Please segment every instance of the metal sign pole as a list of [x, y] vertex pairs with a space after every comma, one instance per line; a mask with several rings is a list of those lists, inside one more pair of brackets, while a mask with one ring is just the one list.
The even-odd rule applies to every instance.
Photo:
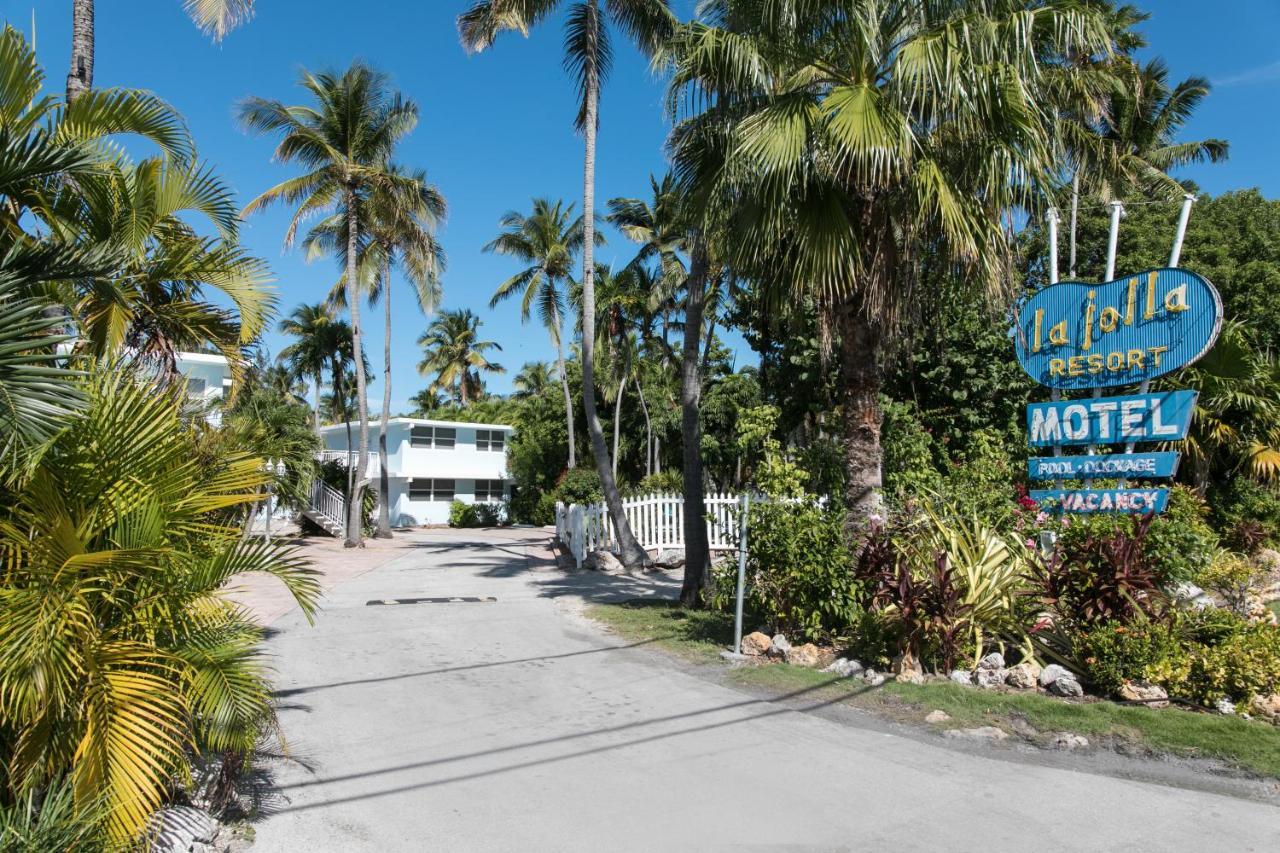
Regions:
[[743, 632], [743, 612], [746, 562], [747, 558], [748, 528], [748, 522], [750, 498], [749, 492], [744, 491], [740, 498], [740, 536], [735, 611], [735, 634], [734, 655], [740, 655]]
[[[1050, 248], [1050, 286], [1059, 283], [1058, 243], [1059, 217], [1056, 208], [1049, 208], [1048, 217]], [[1051, 401], [1056, 402], [1061, 399], [1061, 390], [1054, 388], [1051, 392]], [[1062, 455], [1062, 446], [1058, 444], [1053, 446], [1053, 453], [1055, 457]], [[1065, 484], [1061, 479], [1055, 481], [1055, 488], [1062, 489]]]
[[[1103, 282], [1110, 282], [1114, 279], [1118, 242], [1118, 235], [1121, 217], [1123, 213], [1123, 203], [1118, 200], [1112, 200], [1110, 204], [1110, 225], [1106, 266]], [[1102, 395], [1101, 387], [1094, 387], [1092, 394], [1092, 399], [1099, 399]], [[1090, 446], [1086, 449], [1088, 454], [1093, 455], [1100, 449], [1096, 446]], [[1093, 479], [1085, 479], [1084, 488], [1089, 489], [1093, 487]]]

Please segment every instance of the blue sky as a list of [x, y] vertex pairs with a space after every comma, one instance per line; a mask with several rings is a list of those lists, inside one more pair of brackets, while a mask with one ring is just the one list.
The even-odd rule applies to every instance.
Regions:
[[[526, 208], [534, 195], [581, 199], [581, 142], [571, 129], [576, 106], [572, 84], [561, 67], [561, 21], [553, 20], [526, 39], [509, 35], [487, 53], [469, 57], [460, 46], [453, 21], [467, 0], [365, 0], [259, 0], [257, 17], [216, 46], [188, 21], [180, 0], [98, 2], [95, 85], [147, 87], [168, 100], [185, 115], [204, 159], [212, 163], [244, 201], [294, 172], [271, 161], [272, 142], [244, 134], [235, 122], [235, 103], [249, 94], [294, 101], [302, 99], [295, 82], [298, 68], [341, 68], [358, 56], [392, 75], [396, 86], [421, 106], [421, 122], [400, 151], [402, 162], [426, 169], [449, 201], [449, 218], [440, 236], [449, 255], [444, 308], [468, 307], [481, 315], [487, 335], [501, 343], [508, 375], [490, 381], [492, 391], [508, 391], [511, 375], [526, 361], [552, 357], [545, 333], [538, 325], [521, 326], [515, 302], [487, 309], [494, 287], [516, 269], [508, 259], [481, 253], [505, 210]], [[1209, 7], [1195, 0], [1139, 1], [1155, 15], [1144, 27], [1153, 50], [1166, 58], [1176, 79], [1198, 74], [1214, 80], [1216, 88], [1187, 129], [1186, 138], [1223, 137], [1232, 143], [1230, 162], [1191, 169], [1184, 173], [1212, 193], [1256, 185], [1269, 197], [1280, 197], [1280, 176], [1275, 139], [1280, 135], [1280, 8], [1276, 0], [1232, 0]], [[603, 97], [596, 198], [646, 194], [648, 174], [665, 170], [663, 86], [634, 51], [618, 42], [614, 73]], [[288, 212], [279, 209], [253, 217], [243, 229], [243, 243], [273, 266], [282, 311], [323, 298], [337, 275], [330, 261], [305, 262], [297, 251], [284, 253], [281, 243]], [[32, 12], [36, 16], [38, 53], [54, 90], [63, 88], [70, 43], [70, 0], [0, 0], [3, 18], [30, 35]], [[420, 354], [415, 342], [426, 323], [402, 286], [393, 320], [393, 410], [405, 409], [409, 397], [427, 383], [414, 370]], [[614, 232], [599, 259], [621, 265], [633, 256], [633, 246]], [[380, 364], [381, 316], [367, 322], [369, 354]], [[272, 353], [284, 345], [274, 332], [266, 338]], [[687, 16], [694, 0], [677, 0], [676, 7]], [[382, 396], [377, 383], [369, 390], [372, 403]], [[753, 356], [740, 346], [740, 364]]]

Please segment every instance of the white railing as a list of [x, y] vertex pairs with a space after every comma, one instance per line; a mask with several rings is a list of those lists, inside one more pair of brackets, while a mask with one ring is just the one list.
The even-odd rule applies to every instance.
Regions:
[[[677, 494], [652, 494], [624, 500], [623, 505], [628, 523], [641, 546], [647, 549], [680, 549], [684, 547], [684, 498]], [[604, 503], [584, 505], [556, 503], [557, 538], [567, 546], [579, 567], [591, 551], [602, 549], [616, 551], [617, 547], [612, 523]], [[733, 551], [739, 548], [739, 496], [726, 493], [713, 493], [703, 496], [707, 514], [707, 532], [709, 548], [713, 551]]]
[[[327, 449], [317, 452], [317, 460], [321, 462], [335, 461], [344, 466], [353, 465], [358, 461], [358, 453], [350, 453], [346, 450], [335, 450]], [[380, 477], [380, 459], [377, 452], [371, 452], [369, 456], [366, 477], [372, 479]]]
[[336, 525], [344, 528], [346, 521], [346, 500], [342, 493], [318, 479], [313, 483], [311, 495], [310, 508], [317, 513]]

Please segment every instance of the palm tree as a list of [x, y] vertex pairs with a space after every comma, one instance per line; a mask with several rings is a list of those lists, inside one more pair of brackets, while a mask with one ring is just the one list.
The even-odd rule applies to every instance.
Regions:
[[595, 210], [594, 202], [596, 142], [600, 90], [610, 70], [612, 58], [610, 26], [616, 27], [648, 54], [656, 51], [672, 30], [675, 22], [667, 0], [606, 0], [603, 10], [601, 0], [477, 0], [458, 20], [462, 41], [469, 50], [486, 50], [504, 29], [525, 33], [562, 5], [569, 6], [565, 48], [565, 67], [575, 76], [581, 99], [576, 125], [584, 137], [583, 250], [583, 336], [582, 361], [584, 406], [592, 452], [619, 545], [621, 561], [628, 566], [642, 565], [648, 558], [635, 539], [625, 515], [596, 406], [594, 370], [595, 302], [594, 280]]
[[[573, 404], [565, 363], [562, 337], [564, 305], [562, 287], [571, 283], [574, 257], [582, 249], [585, 236], [583, 217], [574, 217], [572, 204], [535, 197], [532, 211], [528, 216], [512, 211], [502, 218], [503, 233], [485, 246], [484, 251], [507, 255], [527, 264], [526, 268], [500, 284], [490, 302], [491, 308], [517, 293], [521, 294], [521, 319], [527, 323], [535, 307], [550, 336], [556, 352], [558, 370], [565, 402], [568, 443], [568, 468], [576, 468]], [[597, 236], [597, 244], [604, 240]]]
[[881, 510], [881, 364], [897, 324], [923, 304], [918, 272], [927, 251], [938, 264], [964, 269], [970, 281], [995, 296], [1006, 281], [1009, 251], [1001, 220], [1008, 210], [1037, 208], [1055, 186], [1056, 164], [1051, 154], [1053, 106], [1037, 97], [1043, 57], [1075, 50], [1106, 51], [1110, 41], [1096, 11], [1086, 7], [1001, 0], [978, 4], [958, 0], [897, 6], [894, 14], [830, 15], [828, 5], [794, 1], [719, 0], [703, 5], [705, 20], [683, 27], [669, 49], [675, 68], [672, 102], [710, 105], [681, 122], [671, 139], [677, 173], [686, 181], [703, 220], [714, 226], [731, 209], [732, 237], [721, 244], [735, 275], [755, 277], [774, 291], [776, 304], [798, 304], [804, 294], [817, 296], [822, 323], [839, 342], [847, 483], [845, 500], [851, 526], [860, 529]]
[[[95, 0], [73, 0], [73, 20], [71, 61], [66, 83], [67, 103], [74, 101], [84, 92], [92, 88], [95, 45]], [[184, 0], [184, 8], [200, 28], [219, 42], [231, 30], [253, 15], [253, 0]]]
[[546, 362], [536, 361], [525, 363], [513, 380], [514, 396], [521, 399], [540, 396], [548, 391], [557, 379], [556, 369]]
[[232, 511], [259, 498], [267, 480], [262, 460], [239, 451], [205, 454], [181, 416], [185, 395], [175, 386], [158, 393], [154, 383], [125, 368], [99, 367], [81, 381], [86, 406], [50, 442], [18, 488], [3, 493], [0, 508], [0, 559], [7, 568], [0, 582], [0, 717], [13, 744], [5, 779], [15, 795], [38, 792], [65, 775], [71, 779], [78, 808], [107, 802], [113, 841], [123, 847], [135, 837], [185, 769], [188, 754], [245, 756], [271, 722], [271, 691], [260, 654], [261, 630], [226, 593], [247, 573], [265, 573], [280, 580], [310, 620], [320, 592], [314, 574], [298, 556], [275, 544], [242, 540]]
[[482, 386], [481, 373], [501, 373], [506, 371], [501, 365], [489, 361], [485, 354], [491, 350], [501, 351], [502, 347], [495, 342], [479, 339], [480, 320], [472, 311], [464, 309], [442, 312], [429, 326], [417, 342], [424, 350], [424, 357], [417, 367], [422, 376], [436, 375], [431, 388], [438, 390], [456, 388], [456, 399], [463, 407], [478, 396]]
[[[425, 172], [419, 171], [407, 175], [394, 164], [388, 170], [398, 178], [408, 179], [379, 185], [372, 194], [367, 209], [369, 222], [360, 251], [360, 288], [372, 305], [382, 298], [384, 310], [384, 353], [383, 394], [378, 447], [379, 459], [379, 496], [376, 538], [391, 538], [387, 435], [391, 401], [391, 272], [396, 266], [413, 287], [419, 309], [429, 316], [441, 299], [440, 277], [445, 265], [444, 250], [435, 239], [435, 229], [446, 215], [446, 203], [438, 189], [427, 181]], [[314, 228], [304, 242], [309, 255], [329, 253], [344, 260], [347, 246], [345, 217], [336, 213]], [[329, 303], [339, 310], [346, 307], [345, 281], [339, 281], [330, 293]]]
[[303, 304], [294, 309], [290, 316], [281, 320], [278, 327], [279, 332], [296, 339], [279, 353], [278, 360], [295, 377], [308, 379], [312, 385], [314, 410], [314, 427], [318, 436], [321, 424], [321, 395], [324, 371], [330, 367], [332, 355], [338, 346], [336, 339], [339, 333], [333, 316], [327, 306], [320, 304]]
[[[396, 145], [417, 123], [418, 107], [389, 91], [386, 76], [357, 61], [342, 74], [301, 72], [300, 84], [316, 100], [316, 106], [292, 106], [261, 98], [249, 98], [240, 106], [241, 123], [254, 132], [280, 134], [276, 155], [281, 162], [298, 162], [309, 171], [268, 189], [245, 207], [246, 215], [277, 201], [298, 205], [285, 237], [286, 246], [292, 245], [299, 225], [312, 215], [336, 209], [346, 218], [346, 290], [355, 352], [363, 353], [358, 284], [359, 235], [374, 221], [365, 211], [375, 192], [413, 192], [413, 179], [389, 166]], [[363, 370], [356, 370], [360, 441], [354, 493], [349, 500], [346, 545], [351, 548], [362, 544], [360, 516], [368, 459], [368, 413], [366, 379]]]
[[660, 182], [650, 174], [651, 200], [621, 197], [609, 200], [607, 220], [641, 247], [626, 269], [634, 269], [658, 262], [659, 275], [654, 283], [660, 286], [653, 292], [654, 307], [661, 306], [664, 316], [664, 341], [668, 324], [666, 316], [672, 297], [684, 282], [688, 270], [681, 255], [689, 250], [689, 232], [681, 208], [683, 202], [679, 186], [673, 173], [667, 172]]

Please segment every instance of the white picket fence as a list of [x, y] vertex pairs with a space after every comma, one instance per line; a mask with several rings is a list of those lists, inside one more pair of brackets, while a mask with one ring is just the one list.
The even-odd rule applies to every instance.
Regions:
[[[647, 550], [682, 549], [684, 545], [684, 498], [678, 494], [652, 494], [624, 500], [623, 505], [628, 523], [641, 546]], [[605, 504], [565, 504], [556, 502], [556, 526], [558, 539], [566, 545], [579, 567], [591, 551], [603, 549], [617, 552], [616, 536]], [[740, 496], [727, 493], [711, 493], [703, 497], [707, 512], [707, 532], [710, 551], [733, 551], [739, 548], [739, 518]]]

